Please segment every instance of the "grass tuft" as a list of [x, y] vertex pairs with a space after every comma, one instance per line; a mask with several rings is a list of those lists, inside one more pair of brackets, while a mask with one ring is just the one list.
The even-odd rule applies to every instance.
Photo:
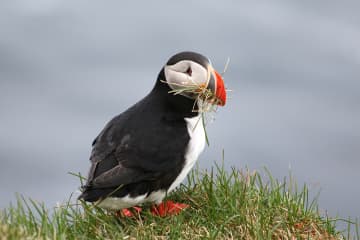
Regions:
[[[209, 121], [214, 119], [214, 114], [216, 113], [218, 106], [221, 102], [211, 90], [206, 87], [208, 83], [204, 84], [197, 83], [194, 81], [186, 81], [188, 82], [176, 83], [171, 83], [171, 85], [176, 86], [176, 89], [171, 90], [168, 92], [169, 94], [190, 96], [195, 99], [193, 107], [191, 112], [197, 112], [201, 114], [201, 119], [203, 126], [205, 134], [206, 142], [208, 146], [210, 145], [206, 129], [206, 126]], [[230, 62], [230, 58], [228, 58], [225, 64], [224, 69], [221, 75], [223, 77], [227, 70]], [[160, 80], [162, 83], [169, 84], [166, 80]], [[227, 92], [230, 92], [232, 90], [226, 89]], [[208, 76], [211, 74], [208, 69]], [[208, 77], [208, 82], [210, 78]], [[198, 123], [194, 126], [196, 127]]]
[[[43, 204], [18, 196], [16, 204], [9, 207], [0, 212], [0, 239], [147, 239], [310, 239], [359, 239], [358, 223], [348, 222], [349, 229], [344, 232], [338, 231], [335, 226], [338, 220], [320, 216], [316, 199], [310, 200], [306, 184], [299, 189], [291, 177], [285, 179], [281, 182], [273, 178], [269, 172], [265, 170], [265, 177], [255, 171], [231, 169], [228, 173], [221, 167], [217, 165], [208, 171], [202, 172], [198, 169], [189, 174], [187, 184], [181, 186], [173, 193], [168, 196], [171, 200], [188, 204], [192, 206], [177, 216], [161, 217], [152, 216], [148, 207], [144, 206], [142, 213], [135, 218], [117, 218], [114, 213], [105, 211], [93, 205], [82, 202], [73, 204], [72, 195], [65, 204], [54, 208], [50, 212]], [[355, 236], [350, 236], [350, 230], [355, 226]]]

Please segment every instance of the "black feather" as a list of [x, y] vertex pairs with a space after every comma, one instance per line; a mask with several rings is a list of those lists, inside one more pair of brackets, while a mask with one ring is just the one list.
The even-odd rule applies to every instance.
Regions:
[[89, 201], [96, 201], [109, 195], [120, 197], [128, 195], [136, 196], [162, 189], [167, 190], [180, 173], [185, 161], [184, 156], [190, 138], [184, 117], [195, 117], [198, 113], [193, 112], [194, 100], [189, 99], [182, 96], [175, 96], [168, 93], [170, 89], [168, 85], [160, 81], [165, 79], [163, 70], [162, 70], [153, 89], [146, 97], [124, 112], [111, 120], [94, 140], [90, 159], [92, 164], [86, 185], [82, 194], [79, 198]]

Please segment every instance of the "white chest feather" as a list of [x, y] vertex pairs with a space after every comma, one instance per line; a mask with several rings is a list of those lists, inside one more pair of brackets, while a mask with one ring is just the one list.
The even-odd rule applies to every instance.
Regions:
[[127, 208], [140, 205], [147, 202], [155, 202], [156, 204], [160, 204], [162, 200], [165, 196], [166, 192], [162, 190], [157, 190], [159, 191], [152, 192], [148, 197], [146, 192], [144, 195], [140, 195], [134, 198], [133, 198], [128, 195], [124, 197], [120, 198], [114, 197], [109, 197], [99, 202], [98, 201], [98, 206], [102, 208], [117, 210], [120, 209]]
[[[175, 189], [185, 178], [196, 162], [200, 154], [204, 150], [205, 144], [205, 134], [202, 120], [201, 115], [191, 118], [185, 118], [187, 125], [187, 129], [190, 136], [190, 140], [187, 147], [185, 154], [185, 161], [184, 166], [182, 170], [178, 176], [168, 189], [168, 193]], [[100, 202], [98, 206], [109, 209], [121, 209], [131, 207], [136, 205], [140, 205], [146, 202], [154, 202], [158, 205], [166, 195], [166, 191], [160, 190], [153, 192], [148, 196], [146, 194], [138, 196], [134, 198], [129, 197], [129, 195], [121, 198], [109, 197]]]
[[191, 118], [185, 118], [187, 125], [188, 132], [190, 136], [190, 140], [185, 154], [185, 163], [183, 168], [179, 175], [172, 184], [168, 190], [169, 193], [176, 188], [185, 178], [196, 162], [199, 156], [204, 149], [205, 145], [205, 135], [204, 128], [201, 115]]

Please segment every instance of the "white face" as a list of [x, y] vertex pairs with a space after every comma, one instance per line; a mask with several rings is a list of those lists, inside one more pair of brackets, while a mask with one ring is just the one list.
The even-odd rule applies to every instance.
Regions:
[[[183, 89], [187, 87], [202, 86], [207, 87], [210, 79], [210, 74], [209, 69], [204, 68], [203, 66], [195, 62], [188, 60], [182, 60], [173, 65], [167, 65], [164, 67], [164, 71], [167, 83], [173, 90], [179, 90]], [[195, 96], [184, 93], [180, 93], [180, 94], [190, 98], [194, 98]]]

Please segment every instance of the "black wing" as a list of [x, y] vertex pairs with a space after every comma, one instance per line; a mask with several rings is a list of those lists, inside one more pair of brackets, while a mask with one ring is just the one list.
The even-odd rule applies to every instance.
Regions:
[[94, 141], [92, 153], [90, 158], [92, 165], [89, 173], [88, 180], [81, 198], [88, 200], [92, 198], [97, 198], [121, 186], [126, 186], [119, 195], [131, 194], [131, 191], [143, 192], [152, 189], [169, 187], [180, 171], [183, 165], [185, 151], [189, 138], [186, 125], [184, 118], [180, 117], [168, 116], [172, 113], [165, 113], [154, 108], [150, 112], [144, 104], [138, 104], [111, 120], [104, 129]]

